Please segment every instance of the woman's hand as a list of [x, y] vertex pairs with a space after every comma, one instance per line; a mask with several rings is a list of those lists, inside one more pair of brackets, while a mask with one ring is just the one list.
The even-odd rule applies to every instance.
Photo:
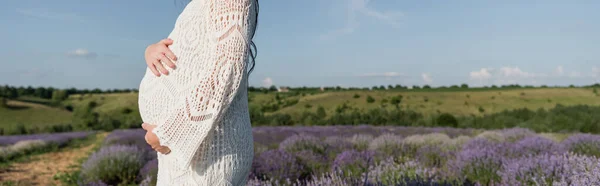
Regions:
[[167, 38], [160, 41], [154, 44], [148, 46], [145, 51], [145, 59], [147, 64], [150, 69], [156, 76], [160, 76], [159, 71], [168, 76], [168, 72], [163, 65], [161, 61], [168, 65], [168, 66], [172, 68], [176, 68], [174, 63], [177, 59], [173, 52], [167, 47], [173, 43], [173, 40]]
[[164, 146], [160, 146], [160, 143], [158, 137], [151, 131], [157, 126], [155, 125], [148, 124], [143, 122], [142, 127], [145, 131], [146, 130], [145, 140], [154, 150], [163, 154], [169, 154], [171, 151], [168, 147]]

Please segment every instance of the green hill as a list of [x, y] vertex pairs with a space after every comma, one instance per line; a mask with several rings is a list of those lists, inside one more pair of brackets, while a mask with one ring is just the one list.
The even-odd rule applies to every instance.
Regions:
[[32, 126], [45, 127], [63, 124], [69, 124], [71, 120], [72, 113], [65, 109], [53, 107], [41, 104], [25, 102], [21, 101], [9, 100], [7, 103], [7, 107], [0, 107], [0, 129], [5, 130], [12, 130], [19, 125], [23, 125], [28, 128]]
[[[455, 90], [451, 89], [431, 90], [347, 90], [310, 91], [270, 92], [251, 91], [249, 95], [251, 114], [258, 113], [264, 116], [260, 121], [252, 124], [273, 124], [271, 120], [285, 120], [288, 125], [292, 122], [306, 122], [307, 113], [319, 115], [318, 108], [322, 107], [327, 117], [340, 113], [344, 108], [352, 108], [355, 112], [359, 110], [370, 117], [367, 111], [375, 109], [395, 111], [397, 102], [400, 110], [413, 111], [421, 114], [426, 118], [446, 113], [456, 116], [482, 116], [509, 110], [527, 108], [534, 111], [540, 108], [548, 109], [553, 108], [558, 104], [565, 106], [583, 105], [600, 106], [600, 96], [591, 88], [531, 88], [493, 89], [470, 89]], [[26, 128], [50, 126], [60, 124], [86, 125], [91, 128], [98, 127], [104, 129], [139, 126], [140, 120], [137, 103], [137, 93], [110, 93], [108, 94], [73, 94], [59, 104], [51, 104], [49, 100], [40, 98], [36, 99], [25, 97], [8, 101], [8, 107], [0, 109], [0, 126], [2, 130], [6, 130], [21, 122]], [[87, 119], [78, 120], [79, 115]], [[390, 112], [390, 117], [395, 117], [394, 113]]]
[[[393, 96], [402, 95], [402, 100], [400, 104], [400, 108], [411, 110], [428, 115], [439, 113], [449, 113], [458, 116], [469, 115], [473, 114], [478, 115], [500, 112], [504, 110], [509, 110], [521, 108], [528, 108], [534, 110], [541, 108], [552, 108], [557, 104], [561, 104], [566, 106], [575, 105], [600, 105], [600, 97], [590, 88], [533, 88], [529, 89], [523, 88], [521, 89], [504, 90], [468, 91], [371, 91], [366, 90], [331, 92], [320, 93], [313, 95], [294, 95], [291, 93], [280, 93], [281, 105], [285, 105], [285, 102], [291, 100], [299, 100], [296, 104], [278, 109], [274, 113], [284, 113], [296, 116], [300, 114], [305, 110], [316, 111], [317, 106], [323, 106], [328, 113], [332, 112], [340, 105], [346, 102], [348, 106], [367, 109], [382, 107], [396, 108], [390, 102]], [[278, 102], [274, 93], [267, 94], [257, 93], [251, 94], [252, 104], [259, 105], [272, 105]], [[371, 96], [375, 101], [371, 103], [367, 102], [367, 96]]]

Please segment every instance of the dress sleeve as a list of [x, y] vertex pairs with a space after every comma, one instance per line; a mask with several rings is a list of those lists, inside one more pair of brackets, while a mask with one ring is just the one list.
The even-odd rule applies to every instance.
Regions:
[[209, 14], [209, 32], [202, 37], [211, 37], [210, 51], [202, 71], [196, 81], [195, 87], [190, 90], [190, 94], [182, 97], [176, 107], [169, 109], [165, 122], [158, 126], [152, 131], [157, 135], [162, 146], [168, 146], [171, 150], [170, 155], [174, 157], [176, 166], [182, 169], [188, 168], [204, 140], [210, 139], [209, 135], [213, 133], [215, 127], [223, 118], [223, 114], [229, 107], [237, 93], [246, 71], [249, 47], [249, 15], [251, 0], [212, 0], [207, 2]]

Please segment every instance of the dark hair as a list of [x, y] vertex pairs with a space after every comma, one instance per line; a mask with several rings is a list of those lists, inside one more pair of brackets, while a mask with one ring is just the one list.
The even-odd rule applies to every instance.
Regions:
[[252, 34], [250, 37], [250, 55], [252, 59], [252, 65], [249, 70], [248, 75], [252, 72], [255, 66], [255, 60], [257, 53], [257, 48], [253, 40], [253, 38], [255, 34], [258, 22], [259, 9], [259, 5], [258, 1], [260, 0], [254, 0], [255, 2], [255, 17], [254, 22], [255, 20], [253, 31], [252, 30]]

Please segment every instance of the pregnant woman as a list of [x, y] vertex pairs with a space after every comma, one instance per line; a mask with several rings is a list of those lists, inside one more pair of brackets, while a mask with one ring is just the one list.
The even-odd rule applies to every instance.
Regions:
[[[139, 109], [143, 122], [142, 127], [147, 131], [145, 138], [149, 145], [157, 151], [158, 161], [157, 186], [176, 186], [195, 185], [208, 186], [245, 185], [249, 174], [253, 158], [253, 139], [248, 109], [247, 88], [248, 75], [253, 68], [255, 55], [251, 50], [254, 45], [252, 40], [256, 27], [258, 12], [258, 0], [191, 0], [176, 20], [174, 28], [167, 39], [147, 47], [145, 54], [148, 67], [139, 87]], [[248, 67], [252, 60], [252, 69]]]

